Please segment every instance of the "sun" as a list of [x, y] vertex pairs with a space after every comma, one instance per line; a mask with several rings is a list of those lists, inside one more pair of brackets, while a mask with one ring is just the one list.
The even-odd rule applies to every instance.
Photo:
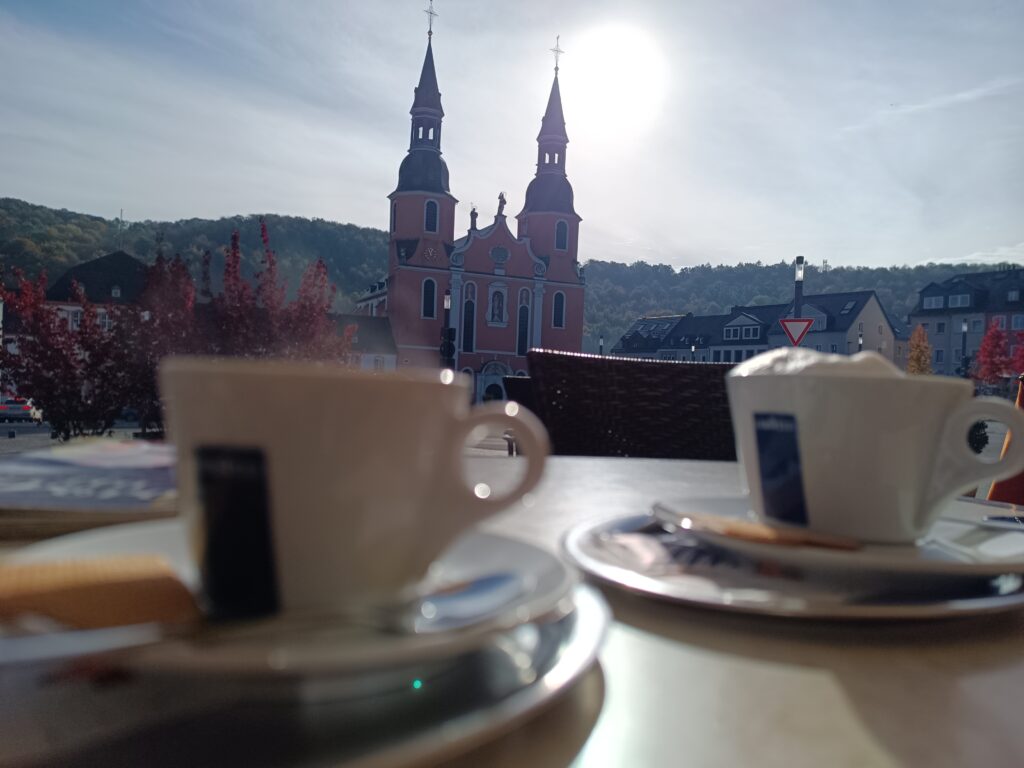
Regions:
[[617, 23], [594, 27], [573, 38], [565, 37], [561, 43], [567, 54], [561, 62], [559, 77], [562, 83], [562, 94], [570, 137], [603, 143], [637, 137], [647, 131], [659, 116], [667, 95], [669, 77], [668, 64], [655, 37], [640, 28]]

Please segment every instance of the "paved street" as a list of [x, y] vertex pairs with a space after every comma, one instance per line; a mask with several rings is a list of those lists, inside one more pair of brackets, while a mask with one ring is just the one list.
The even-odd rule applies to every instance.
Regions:
[[[30, 451], [44, 449], [58, 445], [57, 441], [51, 439], [49, 426], [17, 423], [0, 423], [0, 458]], [[499, 434], [485, 438], [474, 446], [467, 446], [466, 455], [477, 456], [502, 457], [507, 455], [507, 443]], [[983, 452], [984, 456], [993, 460], [998, 459], [1007, 430], [1001, 423], [989, 422], [988, 427], [989, 442]], [[114, 437], [118, 439], [129, 439], [137, 427], [131, 424], [122, 423], [115, 426]], [[8, 437], [13, 431], [15, 438]]]
[[[50, 437], [50, 428], [48, 424], [36, 425], [25, 423], [0, 423], [0, 458], [30, 451], [46, 449], [61, 444]], [[135, 425], [122, 423], [115, 426], [113, 432], [116, 439], [130, 439], [133, 432], [138, 429]], [[14, 437], [9, 436], [13, 433]]]

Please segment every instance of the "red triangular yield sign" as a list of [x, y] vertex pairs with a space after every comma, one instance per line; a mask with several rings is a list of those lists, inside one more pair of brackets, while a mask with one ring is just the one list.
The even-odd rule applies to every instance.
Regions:
[[813, 318], [786, 318], [779, 319], [784, 331], [794, 346], [799, 346], [805, 336], [814, 322]]

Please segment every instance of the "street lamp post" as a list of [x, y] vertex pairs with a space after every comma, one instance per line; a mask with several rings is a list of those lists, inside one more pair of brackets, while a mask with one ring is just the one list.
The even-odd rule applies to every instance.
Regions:
[[602, 333], [599, 337], [599, 355], [604, 356], [604, 338]]
[[804, 256], [801, 255], [796, 257], [795, 270], [795, 280], [794, 301], [793, 318], [801, 318], [803, 292], [804, 270], [804, 265], [805, 261]]
[[451, 291], [448, 287], [445, 291], [443, 300], [444, 314], [443, 326], [441, 330], [441, 343], [440, 348], [441, 368], [455, 368], [455, 363], [454, 358], [455, 350], [454, 343], [455, 329], [451, 327]]
[[858, 352], [862, 352], [863, 350], [863, 332], [859, 332], [858, 335]]
[[963, 318], [961, 325], [962, 336], [961, 351], [961, 376], [964, 378], [968, 378], [969, 374], [969, 360], [967, 356], [967, 338], [968, 322], [966, 318]]
[[691, 344], [691, 362], [695, 362], [695, 354], [696, 348], [695, 344]]

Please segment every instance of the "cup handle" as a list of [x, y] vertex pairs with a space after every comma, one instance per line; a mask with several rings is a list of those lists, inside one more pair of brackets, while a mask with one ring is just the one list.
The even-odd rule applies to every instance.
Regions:
[[[940, 455], [933, 471], [928, 500], [921, 513], [925, 517], [943, 501], [974, 486], [981, 481], [991, 479], [1002, 479], [1013, 476], [1024, 470], [1024, 412], [1005, 401], [995, 397], [978, 397], [964, 402], [949, 415], [938, 446]], [[983, 419], [997, 420], [1005, 423], [1014, 436], [1006, 453], [998, 461], [988, 461], [973, 452], [967, 442], [967, 434], [974, 423]], [[918, 521], [922, 528], [926, 521]]]
[[[467, 509], [476, 511], [481, 519], [495, 513], [511, 504], [536, 487], [542, 476], [546, 459], [550, 451], [547, 433], [540, 420], [526, 409], [513, 402], [500, 403], [489, 403], [474, 407], [467, 418], [462, 419], [452, 436], [452, 444], [454, 449], [453, 466], [456, 476], [450, 486], [455, 497], [454, 501]], [[497, 425], [513, 430], [527, 460], [526, 473], [512, 490], [499, 496], [481, 495], [467, 486], [461, 470], [462, 464], [462, 452], [466, 441], [473, 431], [484, 425], [490, 426]]]

